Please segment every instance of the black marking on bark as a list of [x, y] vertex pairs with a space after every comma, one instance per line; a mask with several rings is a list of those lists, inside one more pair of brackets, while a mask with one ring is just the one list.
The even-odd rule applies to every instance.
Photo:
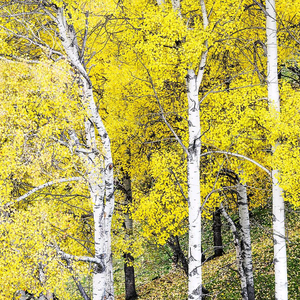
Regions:
[[193, 290], [192, 294], [194, 295], [198, 295], [197, 296], [202, 294], [202, 285], [201, 284], [194, 290]]
[[189, 272], [189, 276], [194, 276], [199, 274], [198, 271], [198, 267], [195, 267], [194, 269]]
[[192, 113], [193, 112], [197, 111], [196, 102], [195, 100], [191, 99], [191, 97], [189, 97], [189, 99], [192, 103], [193, 101], [193, 107], [191, 109]]

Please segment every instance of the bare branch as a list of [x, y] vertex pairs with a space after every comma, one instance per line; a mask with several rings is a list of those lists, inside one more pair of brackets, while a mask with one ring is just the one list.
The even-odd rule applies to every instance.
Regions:
[[189, 153], [187, 149], [184, 145], [183, 143], [170, 124], [166, 119], [165, 114], [165, 113], [161, 104], [153, 81], [149, 71], [148, 69], [139, 58], [137, 54], [136, 53], [137, 58], [142, 65], [145, 69], [148, 75], [149, 81], [150, 84], [153, 90], [155, 98], [156, 99], [161, 113], [160, 114], [163, 120], [178, 142], [181, 146], [185, 153], [189, 156]]
[[10, 55], [6, 57], [4, 56], [6, 55], [0, 54], [0, 59], [7, 62], [14, 62], [19, 61], [17, 62], [22, 62], [30, 64], [37, 64], [41, 63], [40, 61], [36, 60], [30, 60], [15, 56], [16, 55]]
[[201, 207], [201, 209], [202, 211], [206, 203], [209, 199], [210, 197], [213, 193], [222, 192], [226, 190], [234, 190], [235, 192], [235, 187], [233, 186], [225, 186], [227, 187], [223, 187], [218, 189], [213, 189], [210, 193], [209, 192], [205, 198], [203, 203]]
[[36, 192], [40, 190], [50, 186], [56, 184], [73, 181], [78, 181], [84, 179], [81, 177], [73, 177], [69, 178], [64, 178], [56, 180], [50, 181], [35, 188], [23, 195], [18, 198], [17, 199], [6, 204], [5, 206], [8, 207], [25, 199]]
[[189, 200], [188, 199], [185, 195], [182, 187], [174, 171], [170, 168], [169, 169], [169, 170], [175, 178], [176, 182], [178, 185], [180, 189], [182, 195], [187, 202], [187, 204]]
[[266, 168], [256, 161], [244, 155], [236, 153], [224, 151], [211, 151], [200, 154], [200, 157], [205, 157], [203, 156], [210, 155], [216, 153], [221, 154], [233, 156], [247, 160], [250, 162], [251, 162], [267, 173], [270, 177], [271, 175], [271, 171]]
[[89, 25], [88, 27], [89, 23], [88, 22], [89, 12], [86, 12], [85, 14], [86, 18], [85, 29], [84, 36], [82, 44], [81, 55], [80, 54], [81, 61], [84, 65], [84, 54], [87, 40]]
[[58, 246], [56, 245], [49, 245], [50, 247], [55, 248], [56, 251], [58, 255], [60, 255], [62, 259], [69, 261], [70, 260], [76, 261], [87, 262], [95, 264], [103, 271], [104, 269], [104, 265], [102, 260], [98, 258], [94, 257], [84, 256], [77, 256], [66, 253], [64, 251], [60, 250]]

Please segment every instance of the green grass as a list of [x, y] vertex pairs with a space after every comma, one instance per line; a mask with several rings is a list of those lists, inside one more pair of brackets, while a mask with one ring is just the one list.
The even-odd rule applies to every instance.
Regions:
[[[146, 250], [143, 256], [137, 259], [136, 276], [136, 281], [139, 299], [178, 299], [182, 300], [187, 298], [187, 279], [181, 270], [172, 268], [170, 256], [171, 253], [167, 246], [163, 246], [158, 247], [151, 245], [147, 245]], [[272, 242], [271, 219], [270, 208], [260, 208], [252, 212], [251, 222], [252, 226], [251, 230], [256, 299], [274, 299], [273, 243]], [[223, 239], [225, 247], [225, 255], [221, 257], [207, 262], [203, 267], [203, 281], [206, 287], [210, 292], [210, 299], [230, 300], [241, 299], [240, 292], [240, 284], [235, 262], [235, 252], [232, 243], [232, 237], [224, 221], [223, 232]], [[287, 230], [289, 242], [287, 243], [288, 263], [289, 295], [289, 300], [299, 300], [300, 290], [299, 286], [300, 280], [300, 213], [287, 209]], [[203, 236], [203, 243], [207, 258], [212, 252], [212, 221], [206, 221], [202, 224], [204, 229]], [[115, 273], [117, 299], [124, 299], [124, 279], [122, 263], [120, 259], [116, 264], [118, 267]], [[187, 237], [182, 237], [183, 248], [187, 249]]]

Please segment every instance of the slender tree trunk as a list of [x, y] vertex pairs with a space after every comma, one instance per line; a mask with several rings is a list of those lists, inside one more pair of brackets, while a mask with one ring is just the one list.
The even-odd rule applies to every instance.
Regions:
[[[201, 144], [201, 133], [200, 116], [199, 89], [203, 78], [206, 62], [208, 50], [205, 50], [201, 56], [197, 77], [193, 69], [189, 69], [187, 75], [187, 87], [188, 109], [189, 137], [188, 157], [187, 162], [188, 186], [189, 208], [189, 274], [188, 297], [190, 299], [203, 299], [202, 282], [202, 274], [201, 259], [202, 255], [201, 238], [201, 218], [200, 177], [200, 166]], [[205, 30], [208, 25], [208, 19], [204, 0], [200, 0], [201, 9], [203, 18], [203, 26]], [[206, 40], [204, 44], [208, 49], [208, 41]]]
[[[208, 50], [205, 50], [202, 54], [200, 60], [198, 74], [196, 75], [194, 69], [189, 69], [186, 76], [188, 105], [188, 116], [189, 144], [187, 154], [187, 175], [188, 195], [189, 217], [189, 239], [188, 262], [189, 266], [188, 279], [188, 299], [203, 299], [202, 284], [202, 272], [201, 259], [202, 255], [201, 246], [201, 210], [200, 187], [200, 166], [201, 144], [200, 108], [199, 99], [199, 90], [203, 77], [205, 69]], [[204, 0], [200, 0], [201, 9], [203, 18], [203, 26], [205, 30], [208, 25], [208, 18]], [[172, 6], [174, 12], [181, 18], [180, 0], [171, 0]], [[208, 47], [208, 42], [207, 39], [204, 43], [207, 49]], [[162, 4], [162, 1], [157, 0], [158, 5]]]
[[230, 228], [232, 232], [235, 247], [236, 251], [236, 261], [241, 283], [241, 295], [243, 300], [248, 300], [247, 283], [246, 276], [243, 268], [242, 261], [242, 256], [240, 244], [240, 239], [235, 225], [233, 221], [227, 213], [224, 208], [222, 204], [220, 206], [221, 213], [230, 225]]
[[[129, 248], [129, 252], [125, 252], [124, 255], [125, 262], [124, 264], [125, 282], [125, 286], [126, 300], [132, 300], [137, 298], [137, 294], [135, 285], [134, 264], [134, 258], [131, 254]], [[133, 221], [130, 214], [128, 210], [128, 205], [132, 204], [132, 199], [131, 180], [128, 174], [123, 178], [123, 186], [125, 190], [125, 203], [126, 207], [125, 218], [125, 239], [127, 240], [131, 238], [133, 233]]]
[[201, 134], [200, 121], [199, 104], [197, 84], [197, 78], [193, 70], [189, 69], [187, 78], [188, 96], [189, 143], [187, 167], [188, 179], [189, 218], [189, 282], [188, 295], [189, 299], [202, 299], [202, 281], [201, 258], [202, 254], [201, 249], [201, 214], [200, 191], [200, 163], [201, 143], [200, 138]]
[[182, 268], [187, 276], [188, 276], [188, 261], [181, 248], [178, 236], [171, 236], [168, 241], [168, 243], [171, 248], [173, 252], [173, 263], [174, 261], [175, 265], [178, 265], [178, 262], [180, 262], [182, 266]]
[[[77, 41], [76, 33], [73, 26], [68, 24], [66, 20], [64, 8], [62, 7], [57, 9], [57, 14], [56, 18], [52, 17], [57, 24], [63, 47], [72, 65], [79, 72], [82, 89], [82, 101], [87, 113], [87, 118], [85, 122], [85, 136], [88, 149], [87, 153], [82, 153], [79, 142], [74, 132], [73, 135], [73, 140], [76, 152], [82, 159], [85, 164], [86, 170], [86, 176], [89, 186], [90, 193], [93, 204], [94, 224], [95, 257], [102, 262], [102, 266], [98, 265], [94, 268], [93, 285], [93, 300], [107, 300], [114, 299], [111, 245], [111, 224], [114, 205], [114, 191], [112, 158], [109, 138], [104, 125], [97, 109], [93, 96], [93, 91], [92, 84], [84, 67], [79, 52]], [[101, 152], [97, 148], [96, 141], [95, 128], [102, 144]], [[102, 152], [104, 155], [98, 155]]]
[[215, 208], [215, 210], [213, 214], [213, 228], [214, 246], [214, 257], [218, 257], [223, 255], [224, 251], [223, 252], [222, 234], [221, 230], [222, 224], [221, 217], [221, 213], [219, 208]]
[[251, 244], [250, 225], [248, 205], [247, 192], [246, 186], [239, 181], [238, 180], [237, 187], [238, 205], [239, 215], [239, 219], [241, 230], [241, 250], [242, 262], [244, 273], [246, 277], [247, 288], [248, 298], [250, 300], [255, 300], [254, 281], [253, 273], [252, 256]]
[[[275, 278], [275, 299], [282, 300], [288, 300], [287, 262], [286, 251], [285, 228], [285, 222], [284, 201], [281, 188], [278, 181], [279, 171], [275, 169], [276, 170], [272, 170], [272, 176], [273, 184], [272, 182], [273, 202], [273, 228], [274, 250]], [[266, 24], [267, 46], [267, 73], [268, 97], [270, 108], [275, 109], [277, 113], [278, 119], [280, 115], [280, 102], [278, 82], [278, 73], [277, 62], [278, 58], [277, 51], [277, 32], [275, 0], [266, 0]], [[273, 146], [273, 153], [277, 149], [278, 143]]]
[[137, 299], [137, 294], [135, 284], [135, 280], [134, 265], [133, 267], [134, 260], [133, 256], [129, 253], [124, 253], [124, 257], [125, 261], [124, 265], [125, 281], [125, 298], [126, 300], [130, 300]]

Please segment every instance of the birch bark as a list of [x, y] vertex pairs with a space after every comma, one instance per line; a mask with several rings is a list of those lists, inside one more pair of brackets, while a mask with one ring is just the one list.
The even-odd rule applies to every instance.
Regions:
[[[200, 108], [199, 97], [199, 90], [202, 80], [205, 68], [207, 56], [207, 50], [208, 42], [205, 41], [206, 50], [202, 54], [200, 60], [198, 74], [196, 75], [194, 69], [189, 69], [186, 77], [188, 105], [188, 113], [189, 143], [187, 157], [187, 176], [188, 194], [189, 216], [189, 246], [188, 261], [189, 265], [188, 280], [188, 299], [202, 299], [202, 264], [201, 260], [202, 256], [201, 245], [201, 211], [200, 188], [200, 166], [201, 144]], [[206, 29], [208, 22], [207, 14], [204, 0], [200, 0], [203, 19], [203, 28]], [[177, 13], [181, 18], [180, 0], [171, 0], [173, 11]]]
[[[93, 96], [93, 91], [92, 84], [85, 69], [80, 58], [77, 42], [76, 32], [73, 27], [67, 23], [65, 15], [64, 8], [58, 8], [55, 20], [59, 29], [62, 44], [73, 67], [78, 71], [82, 87], [82, 101], [87, 113], [87, 118], [85, 122], [85, 133], [86, 143], [89, 149], [88, 154], [80, 154], [81, 157], [85, 156], [84, 161], [86, 169], [86, 176], [88, 181], [91, 198], [93, 202], [94, 226], [95, 257], [102, 261], [103, 267], [99, 269], [98, 265], [94, 268], [93, 284], [93, 299], [114, 299], [112, 264], [111, 245], [111, 236], [110, 236], [112, 216], [114, 207], [114, 197], [113, 168], [111, 151], [109, 138], [101, 118], [98, 112]], [[97, 148], [95, 130], [96, 128], [103, 148], [100, 152], [104, 155], [99, 155], [100, 151]]]
[[238, 206], [239, 214], [239, 219], [241, 230], [241, 249], [242, 265], [246, 279], [247, 292], [249, 300], [255, 300], [254, 279], [253, 274], [252, 255], [251, 244], [250, 225], [248, 203], [247, 192], [246, 185], [241, 183], [240, 178], [237, 183]]
[[[275, 280], [275, 299], [288, 300], [287, 262], [286, 251], [285, 228], [285, 222], [284, 201], [281, 188], [279, 185], [278, 179], [279, 171], [275, 169], [276, 170], [272, 170], [272, 181], [273, 203], [273, 228], [274, 250]], [[268, 96], [269, 104], [270, 108], [275, 108], [278, 119], [280, 115], [280, 100], [278, 82], [278, 71], [277, 62], [278, 58], [277, 49], [277, 34], [275, 0], [266, 0], [266, 24], [267, 46], [267, 74]], [[273, 146], [273, 154], [279, 144], [278, 143]]]
[[197, 83], [197, 78], [193, 70], [188, 70], [187, 83], [188, 93], [187, 91], [188, 103], [189, 140], [187, 165], [188, 187], [189, 211], [189, 282], [188, 295], [189, 299], [202, 299], [202, 283], [201, 250], [201, 213], [200, 190], [200, 163], [201, 143], [200, 136], [201, 138], [200, 118], [198, 92]]
[[248, 300], [247, 286], [247, 282], [245, 273], [242, 264], [242, 257], [240, 244], [240, 240], [236, 227], [234, 223], [223, 207], [222, 203], [221, 202], [220, 209], [222, 214], [228, 223], [229, 223], [233, 238], [236, 251], [236, 258], [239, 276], [240, 276], [241, 286], [241, 295], [243, 300]]
[[[189, 211], [189, 274], [188, 297], [190, 299], [202, 299], [202, 272], [201, 259], [202, 255], [201, 250], [201, 211], [200, 188], [200, 167], [201, 145], [200, 105], [199, 100], [199, 90], [202, 80], [205, 68], [208, 49], [202, 53], [200, 61], [197, 77], [193, 69], [188, 70], [187, 79], [188, 114], [189, 128], [189, 141], [187, 165], [188, 181]], [[208, 25], [208, 19], [204, 0], [201, 0], [200, 2], [202, 13], [204, 30]], [[205, 42], [206, 50], [208, 46], [206, 40]]]

